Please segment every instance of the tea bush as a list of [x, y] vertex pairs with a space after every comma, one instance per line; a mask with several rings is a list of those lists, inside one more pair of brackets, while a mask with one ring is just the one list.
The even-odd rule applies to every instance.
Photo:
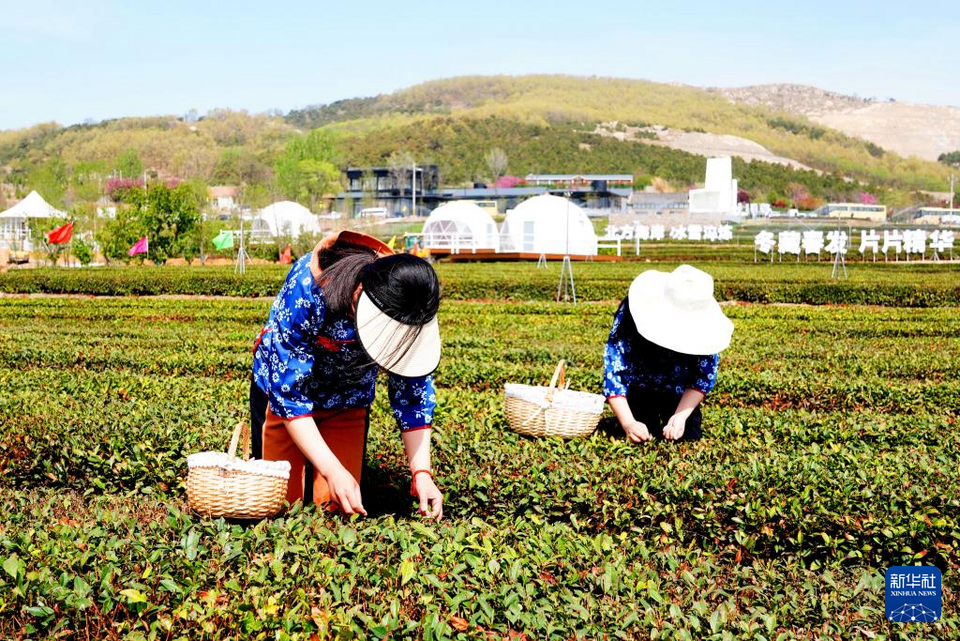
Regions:
[[[444, 345], [434, 439], [434, 468], [446, 499], [445, 520], [437, 525], [414, 516], [401, 442], [382, 398], [374, 406], [363, 489], [370, 518], [348, 519], [298, 507], [277, 518], [250, 525], [189, 515], [183, 490], [188, 452], [225, 448], [233, 424], [245, 418], [250, 346], [268, 310], [269, 300], [124, 298], [0, 298], [0, 558], [0, 636], [7, 638], [629, 638], [958, 638], [960, 515], [960, 387], [960, 320], [955, 309], [730, 305], [724, 308], [736, 325], [735, 342], [722, 356], [720, 381], [704, 407], [705, 440], [691, 444], [628, 445], [608, 418], [590, 438], [567, 442], [522, 438], [507, 429], [501, 405], [504, 382], [545, 382], [559, 358], [568, 359], [574, 389], [600, 390], [602, 348], [623, 284], [611, 300], [574, 306], [540, 302], [446, 300], [441, 309]], [[889, 565], [934, 564], [944, 573], [944, 619], [922, 628], [884, 622], [882, 573]], [[447, 290], [465, 286], [472, 270], [458, 265], [442, 273]], [[520, 267], [503, 265], [503, 272], [519, 279]]]
[[[703, 252], [685, 257], [672, 254], [653, 263], [633, 260], [617, 263], [575, 263], [573, 267], [579, 300], [621, 300], [632, 278], [645, 268], [672, 270], [682, 259], [701, 266], [713, 275], [718, 299], [763, 303], [880, 305], [906, 307], [930, 307], [960, 304], [960, 289], [956, 277], [956, 266], [949, 263], [856, 263], [849, 266], [850, 279], [832, 280], [830, 263], [751, 263], [748, 259], [730, 260], [730, 256], [705, 261]], [[112, 296], [185, 295], [254, 297], [273, 297], [288, 271], [284, 266], [251, 266], [242, 277], [228, 267], [118, 267], [69, 270], [52, 268], [36, 269], [13, 269], [0, 274], [0, 292], [27, 294], [43, 293]], [[555, 299], [559, 274], [559, 262], [538, 270], [533, 263], [454, 264], [441, 262], [436, 265], [444, 286], [444, 296], [452, 300], [486, 299], [528, 301], [549, 301]]]

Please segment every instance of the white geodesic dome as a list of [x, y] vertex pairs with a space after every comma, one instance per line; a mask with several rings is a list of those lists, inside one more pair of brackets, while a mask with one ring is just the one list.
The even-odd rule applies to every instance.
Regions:
[[448, 249], [452, 251], [499, 250], [499, 236], [496, 223], [492, 217], [478, 205], [468, 201], [454, 201], [437, 207], [429, 216], [423, 227], [422, 234], [424, 247], [432, 249]]
[[263, 208], [255, 216], [252, 222], [253, 232], [257, 234], [275, 236], [285, 236], [289, 235], [295, 238], [303, 234], [318, 233], [320, 229], [318, 217], [305, 207], [292, 201], [280, 201]]
[[596, 255], [598, 240], [592, 224], [582, 208], [567, 199], [549, 194], [544, 194], [526, 200], [508, 213], [500, 232], [500, 250], [504, 252], [528, 252], [549, 254]]

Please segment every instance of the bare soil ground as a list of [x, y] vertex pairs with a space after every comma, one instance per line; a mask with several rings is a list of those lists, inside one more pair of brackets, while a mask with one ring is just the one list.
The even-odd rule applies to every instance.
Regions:
[[800, 169], [812, 169], [795, 160], [777, 155], [760, 144], [748, 139], [733, 135], [726, 135], [678, 130], [659, 126], [639, 128], [627, 126], [617, 123], [602, 123], [593, 132], [597, 134], [622, 140], [638, 141], [648, 144], [664, 146], [707, 157], [724, 156], [735, 156], [748, 161], [757, 160], [794, 167]]

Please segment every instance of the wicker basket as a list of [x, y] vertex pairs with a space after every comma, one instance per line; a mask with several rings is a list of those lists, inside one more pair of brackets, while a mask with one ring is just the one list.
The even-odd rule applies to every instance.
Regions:
[[[234, 430], [228, 452], [205, 452], [188, 455], [187, 499], [190, 507], [198, 513], [206, 516], [242, 519], [256, 519], [271, 516], [279, 512], [285, 500], [290, 472], [290, 464], [286, 461], [249, 460], [249, 430], [245, 423], [239, 423]], [[236, 457], [237, 445], [242, 436], [243, 442], [243, 459]]]
[[554, 436], [568, 439], [587, 436], [595, 430], [603, 411], [605, 399], [600, 395], [568, 390], [569, 382], [565, 383], [565, 361], [560, 360], [548, 387], [513, 384], [507, 384], [505, 390], [505, 411], [509, 425], [516, 432], [531, 436]]

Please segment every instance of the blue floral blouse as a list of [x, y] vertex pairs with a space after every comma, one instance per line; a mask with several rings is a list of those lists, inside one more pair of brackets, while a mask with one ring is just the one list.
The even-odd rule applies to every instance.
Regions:
[[[355, 323], [352, 319], [334, 316], [328, 308], [322, 291], [315, 282], [310, 269], [311, 254], [307, 253], [294, 264], [272, 305], [268, 322], [261, 332], [254, 347], [253, 374], [256, 385], [268, 395], [271, 411], [286, 420], [309, 415], [317, 409], [368, 408], [374, 400], [378, 367], [371, 361], [357, 338]], [[431, 426], [436, 399], [432, 376], [410, 377], [388, 374], [388, 394], [393, 413], [402, 432]]]
[[705, 395], [714, 388], [718, 369], [719, 355], [698, 356], [681, 354], [659, 346], [643, 338], [638, 332], [628, 309], [626, 298], [617, 310], [606, 347], [604, 359], [604, 395], [608, 398], [627, 395], [628, 388], [634, 386], [680, 395], [687, 389], [697, 389]]

